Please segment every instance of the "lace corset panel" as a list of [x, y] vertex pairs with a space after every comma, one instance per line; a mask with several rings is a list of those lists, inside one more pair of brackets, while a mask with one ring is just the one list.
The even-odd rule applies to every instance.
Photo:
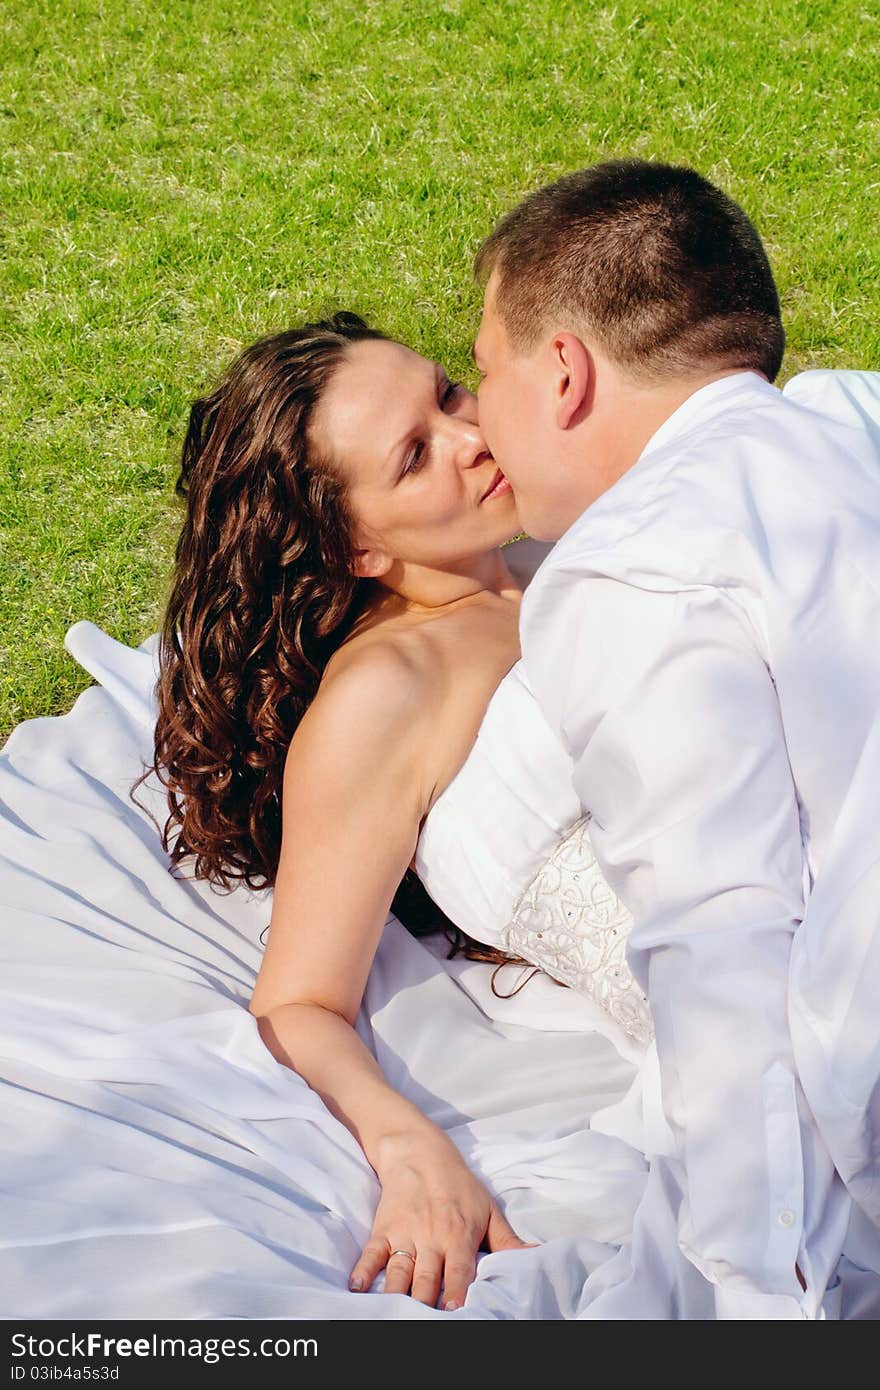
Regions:
[[626, 960], [626, 942], [634, 919], [613, 892], [601, 872], [590, 843], [587, 816], [578, 821], [561, 840], [525, 890], [502, 937], [503, 948], [528, 960], [556, 979], [593, 998], [630, 1036], [643, 1043], [650, 1042], [655, 1034], [648, 1001], [634, 979]]
[[459, 772], [439, 796], [422, 825], [414, 862], [422, 885], [447, 916], [476, 940], [518, 955], [599, 1004], [635, 1039], [648, 1042], [654, 1033], [647, 1002], [634, 981], [626, 961], [626, 940], [632, 923], [630, 915], [605, 880], [595, 858], [579, 798], [572, 787], [571, 758], [542, 715], [518, 662], [501, 682], [489, 704], [475, 744]]

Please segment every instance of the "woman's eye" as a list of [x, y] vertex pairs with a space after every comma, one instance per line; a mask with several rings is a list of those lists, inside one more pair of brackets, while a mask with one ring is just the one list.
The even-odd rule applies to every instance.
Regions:
[[[403, 470], [402, 477], [421, 470], [426, 460], [426, 451], [423, 443], [419, 442], [412, 451]], [[461, 388], [459, 383], [447, 381], [440, 393], [440, 405], [445, 408]]]
[[409, 457], [403, 472], [404, 476], [408, 475], [419, 470], [423, 463], [425, 451], [424, 444], [419, 442], [415, 447]]

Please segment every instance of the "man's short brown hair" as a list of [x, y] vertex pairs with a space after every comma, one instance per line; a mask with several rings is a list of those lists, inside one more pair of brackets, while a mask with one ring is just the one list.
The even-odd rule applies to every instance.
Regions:
[[690, 168], [637, 160], [615, 160], [594, 165], [532, 192], [499, 222], [477, 252], [474, 272], [483, 279], [497, 269], [495, 308], [515, 349], [529, 353], [545, 330], [557, 325], [587, 335], [634, 377], [649, 380], [725, 368], [756, 369], [774, 381], [781, 363], [785, 343], [776, 284], [758, 233], [742, 209], [728, 196]]

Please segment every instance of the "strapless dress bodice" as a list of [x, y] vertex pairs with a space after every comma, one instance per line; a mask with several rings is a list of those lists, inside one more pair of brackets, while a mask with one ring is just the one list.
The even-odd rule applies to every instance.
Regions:
[[632, 924], [631, 915], [604, 878], [591, 848], [588, 820], [571, 783], [571, 760], [544, 718], [526, 680], [522, 662], [517, 662], [495, 690], [467, 760], [433, 805], [422, 826], [414, 862], [424, 888], [447, 916], [476, 940], [523, 958], [602, 1005], [630, 1036], [647, 1043], [654, 1035], [649, 1006], [626, 963], [626, 940]]

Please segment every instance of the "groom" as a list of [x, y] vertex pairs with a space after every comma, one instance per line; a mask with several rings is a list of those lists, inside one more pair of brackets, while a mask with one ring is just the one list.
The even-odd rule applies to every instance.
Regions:
[[[880, 738], [880, 375], [813, 371], [775, 388], [785, 343], [776, 288], [759, 236], [741, 208], [691, 169], [618, 160], [588, 168], [533, 193], [502, 219], [477, 253], [477, 273], [488, 282], [475, 350], [481, 430], [515, 493], [523, 528], [535, 538], [557, 542], [524, 596], [520, 618], [524, 666], [537, 699], [574, 760], [574, 780], [603, 872], [635, 916], [627, 957], [655, 1015], [660, 1127], [644, 1140], [653, 1171], [634, 1225], [630, 1290], [640, 1288], [639, 1261], [685, 1259], [715, 1286], [715, 1315], [728, 1318], [836, 1317], [838, 1264], [845, 1241], [876, 1248], [879, 1179], [876, 1080], [880, 1010], [880, 902], [857, 892], [880, 858], [877, 785], [864, 760]], [[813, 965], [828, 956], [838, 974], [827, 982], [794, 964], [801, 935]], [[846, 913], [806, 911], [828, 874], [824, 904], [848, 902]], [[610, 1316], [640, 1316], [623, 1291]], [[834, 841], [838, 817], [855, 827], [846, 846]], [[853, 1096], [860, 1086], [875, 1108], [862, 1114]], [[834, 877], [844, 863], [854, 869], [850, 885]]]

